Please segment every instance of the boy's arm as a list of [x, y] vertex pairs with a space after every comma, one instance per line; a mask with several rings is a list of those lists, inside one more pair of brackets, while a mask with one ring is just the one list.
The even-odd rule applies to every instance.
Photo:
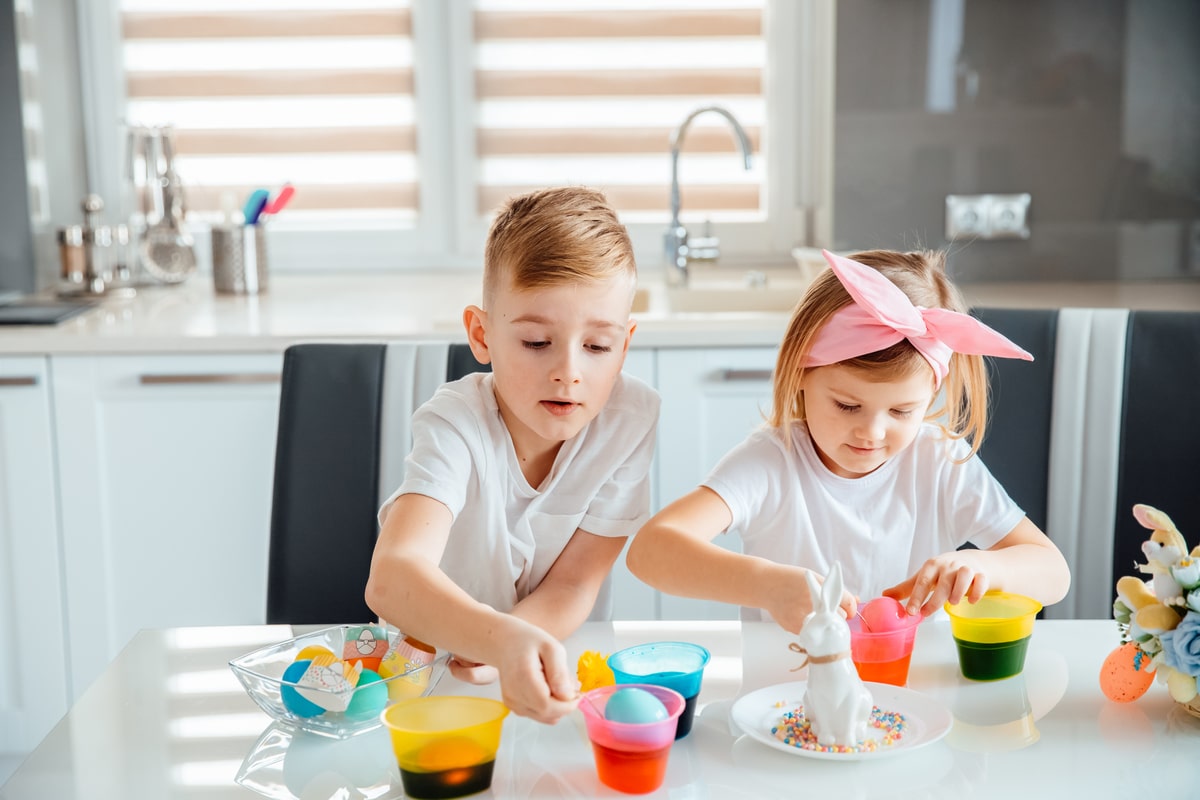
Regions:
[[900, 600], [906, 599], [909, 613], [933, 614], [946, 602], [957, 603], [965, 596], [971, 603], [977, 602], [988, 589], [999, 589], [1032, 597], [1045, 605], [1056, 603], [1066, 595], [1071, 581], [1069, 567], [1057, 546], [1026, 516], [1003, 538], [987, 550], [957, 550], [928, 559], [916, 573], [901, 584], [886, 590], [884, 594]]
[[365, 597], [369, 607], [383, 619], [416, 638], [472, 660], [494, 665], [500, 675], [503, 700], [514, 713], [550, 723], [574, 709], [576, 683], [560, 641], [536, 626], [474, 600], [438, 567], [448, 539], [452, 517], [445, 505], [424, 495], [404, 494], [390, 507], [374, 551]]
[[513, 615], [537, 625], [561, 640], [569, 636], [586, 620], [594, 605], [599, 591], [626, 542], [627, 537], [603, 537], [578, 528], [537, 588], [518, 603], [512, 611]]
[[[779, 625], [791, 632], [798, 632], [811, 608], [811, 599], [804, 576], [805, 569], [728, 551], [710, 541], [733, 523], [730, 509], [720, 496], [707, 487], [700, 487], [662, 510], [648, 521], [631, 543], [626, 562], [631, 572], [649, 585], [673, 595], [700, 598], [767, 610]], [[853, 600], [847, 593], [841, 602], [848, 614], [854, 613]]]

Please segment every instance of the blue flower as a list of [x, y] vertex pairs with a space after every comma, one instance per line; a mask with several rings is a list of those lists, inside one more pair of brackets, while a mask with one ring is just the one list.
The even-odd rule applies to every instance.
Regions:
[[1186, 674], [1200, 677], [1200, 612], [1190, 610], [1174, 629], [1160, 634], [1163, 661], [1166, 665]]

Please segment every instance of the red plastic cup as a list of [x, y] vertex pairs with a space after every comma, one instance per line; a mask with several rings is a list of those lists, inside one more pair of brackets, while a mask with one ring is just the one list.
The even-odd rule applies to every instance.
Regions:
[[[612, 789], [631, 794], [643, 794], [651, 792], [661, 786], [665, 777], [670, 751], [675, 739], [677, 721], [685, 706], [684, 696], [671, 689], [649, 684], [623, 684], [600, 687], [585, 693], [579, 705], [584, 717], [600, 781]], [[610, 698], [615, 692], [635, 687], [649, 692], [661, 701], [667, 712], [665, 719], [644, 723], [623, 723], [606, 719], [604, 712]]]
[[909, 616], [900, 604], [891, 598], [882, 597], [871, 601], [855, 616], [847, 620], [851, 634], [851, 658], [862, 680], [902, 686], [906, 685], [916, 630], [923, 617], [919, 614]]

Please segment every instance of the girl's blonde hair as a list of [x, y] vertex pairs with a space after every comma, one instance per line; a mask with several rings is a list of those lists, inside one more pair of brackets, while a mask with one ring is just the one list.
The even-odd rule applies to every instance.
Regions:
[[[802, 388], [809, 351], [818, 332], [834, 313], [853, 301], [832, 270], [827, 268], [814, 280], [791, 315], [775, 366], [773, 390], [773, 410], [768, 424], [785, 430], [806, 419]], [[988, 379], [982, 356], [956, 353], [951, 357], [949, 372], [942, 384], [943, 405], [932, 406], [925, 419], [936, 422], [950, 438], [967, 438], [971, 445], [969, 457], [978, 451], [986, 431], [988, 400]], [[945, 254], [940, 251], [899, 252], [886, 250], [869, 250], [848, 257], [880, 272], [901, 290], [915, 306], [969, 312], [965, 301], [945, 273]], [[871, 380], [888, 381], [907, 378], [922, 369], [932, 371], [930, 365], [906, 339], [888, 348], [838, 363], [867, 374]]]

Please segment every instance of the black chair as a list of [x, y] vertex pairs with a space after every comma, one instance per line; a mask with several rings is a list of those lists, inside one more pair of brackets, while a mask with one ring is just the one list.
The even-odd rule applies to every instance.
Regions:
[[980, 450], [980, 457], [1014, 500], [1040, 529], [1046, 530], [1048, 511], [1048, 488], [1058, 309], [1003, 309], [977, 308], [972, 313], [981, 321], [1005, 335], [1034, 356], [1034, 362], [1000, 358], [987, 359], [991, 392], [989, 428]]
[[1200, 313], [1136, 311], [1130, 313], [1126, 339], [1125, 376], [1121, 417], [1112, 573], [1112, 585], [1123, 575], [1134, 574], [1133, 564], [1146, 562], [1139, 547], [1151, 534], [1132, 517], [1132, 505], [1142, 503], [1159, 508], [1171, 517], [1191, 547], [1200, 542], [1200, 500], [1196, 499], [1200, 482], [1200, 423], [1196, 422], [1200, 404]]
[[363, 599], [378, 528], [376, 515], [382, 500], [399, 485], [398, 467], [411, 444], [406, 418], [444, 381], [456, 379], [470, 372], [491, 369], [476, 362], [465, 344], [302, 344], [289, 347], [284, 355], [270, 532], [267, 623], [326, 624], [365, 622], [375, 618]]

